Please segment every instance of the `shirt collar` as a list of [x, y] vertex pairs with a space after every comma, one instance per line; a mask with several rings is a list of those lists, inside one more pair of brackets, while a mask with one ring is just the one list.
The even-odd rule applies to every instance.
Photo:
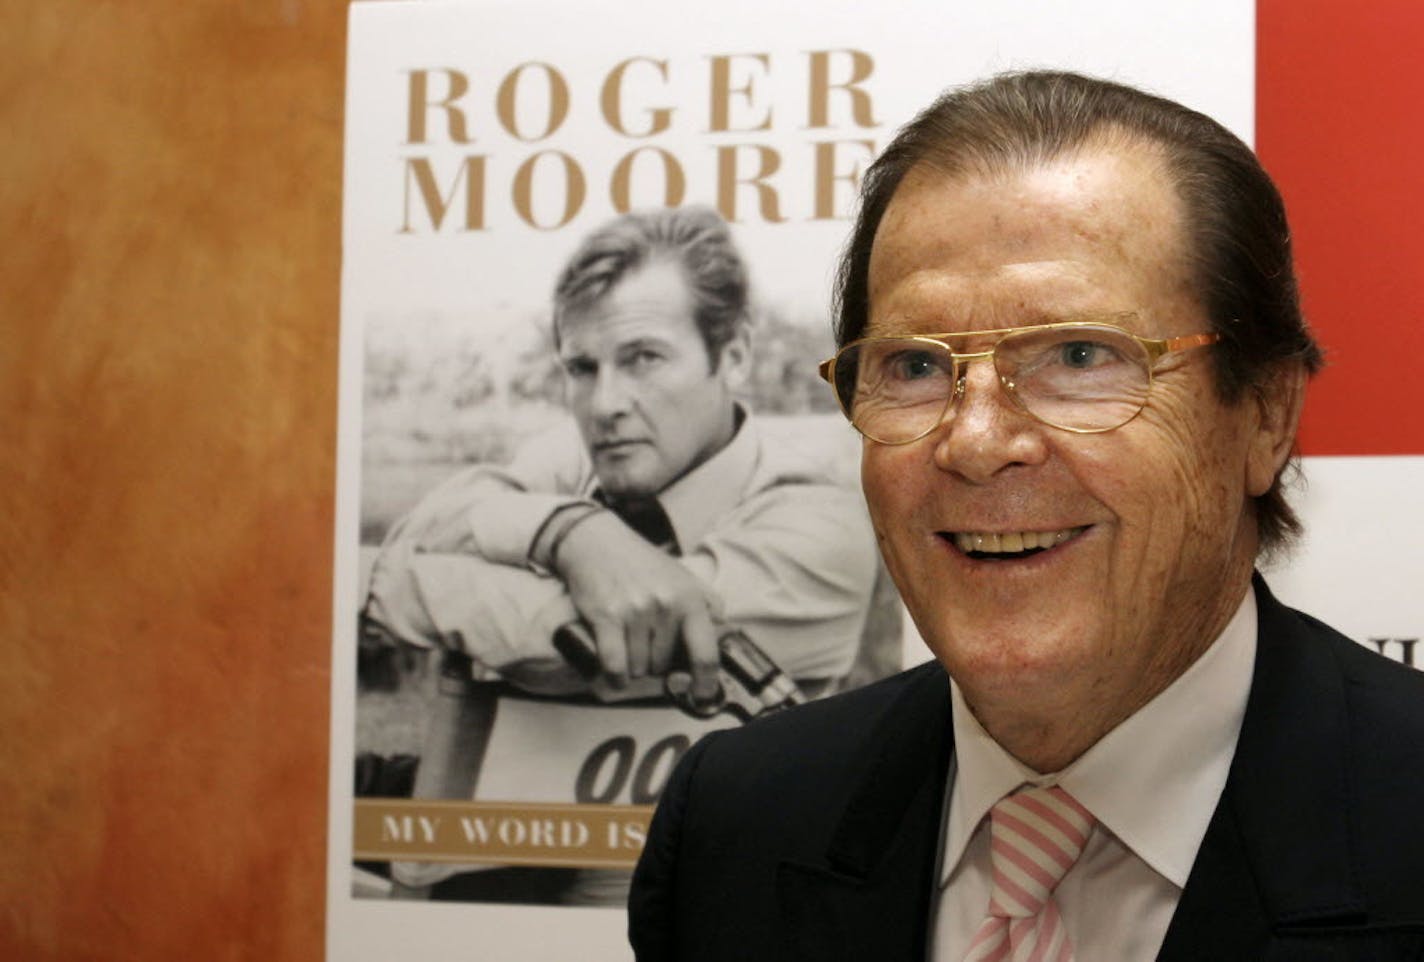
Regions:
[[744, 499], [744, 491], [753, 475], [759, 459], [760, 447], [754, 423], [739, 405], [737, 411], [738, 427], [732, 439], [717, 453], [659, 493], [658, 501], [669, 516], [679, 545], [685, 551], [702, 542], [715, 523]]
[[1250, 589], [1217, 640], [1183, 674], [1061, 772], [1039, 775], [996, 744], [968, 708], [957, 685], [951, 681], [951, 706], [955, 740], [955, 777], [950, 793], [941, 881], [953, 872], [979, 823], [999, 799], [1025, 783], [1044, 785], [1060, 784], [1144, 862], [1180, 889], [1185, 883], [1228, 776], [1250, 689], [1256, 649], [1256, 604]]

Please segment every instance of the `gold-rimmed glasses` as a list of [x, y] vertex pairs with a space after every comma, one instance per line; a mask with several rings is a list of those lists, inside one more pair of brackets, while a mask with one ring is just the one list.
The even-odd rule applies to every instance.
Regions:
[[[1082, 434], [1107, 432], [1130, 422], [1146, 406], [1158, 361], [1167, 354], [1209, 345], [1221, 339], [1217, 333], [1199, 333], [1164, 339], [1145, 338], [1108, 322], [1071, 321], [974, 332], [868, 337], [850, 343], [820, 365], [820, 375], [830, 383], [847, 418], [867, 438], [885, 444], [906, 444], [927, 436], [945, 419], [956, 399], [964, 394], [966, 365], [976, 359], [990, 358], [1006, 393], [1021, 410], [1042, 423], [1067, 431]], [[956, 352], [955, 343], [995, 338], [987, 351]]]

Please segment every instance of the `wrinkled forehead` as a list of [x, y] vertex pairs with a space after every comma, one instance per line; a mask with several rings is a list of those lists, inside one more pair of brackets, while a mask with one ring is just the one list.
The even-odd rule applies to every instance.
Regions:
[[1029, 166], [986, 172], [946, 174], [926, 164], [911, 170], [898, 187], [877, 230], [870, 256], [868, 335], [917, 330], [983, 330], [1120, 313], [1159, 314], [1165, 308], [1180, 314], [1182, 295], [1189, 292], [1182, 205], [1159, 151], [1136, 146], [1087, 149]]

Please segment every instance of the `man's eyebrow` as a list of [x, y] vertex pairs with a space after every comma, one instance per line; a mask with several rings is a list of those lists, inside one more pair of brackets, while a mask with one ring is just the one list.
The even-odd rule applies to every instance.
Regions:
[[632, 351], [651, 348], [651, 349], [666, 350], [669, 343], [666, 339], [653, 335], [641, 335], [616, 344], [615, 350], [620, 353], [626, 353]]

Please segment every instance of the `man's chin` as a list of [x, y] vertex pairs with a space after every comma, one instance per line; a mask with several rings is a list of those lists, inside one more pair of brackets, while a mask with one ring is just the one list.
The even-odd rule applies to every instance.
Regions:
[[989, 699], [1007, 698], [1028, 701], [1050, 699], [1071, 688], [1093, 661], [1093, 655], [1079, 634], [1026, 628], [1022, 631], [1005, 632], [1001, 629], [981, 633], [956, 631], [954, 636], [931, 646], [936, 657], [966, 693], [975, 692]]
[[619, 471], [597, 471], [599, 489], [607, 499], [622, 500], [656, 495], [662, 489], [652, 479], [640, 472]]

